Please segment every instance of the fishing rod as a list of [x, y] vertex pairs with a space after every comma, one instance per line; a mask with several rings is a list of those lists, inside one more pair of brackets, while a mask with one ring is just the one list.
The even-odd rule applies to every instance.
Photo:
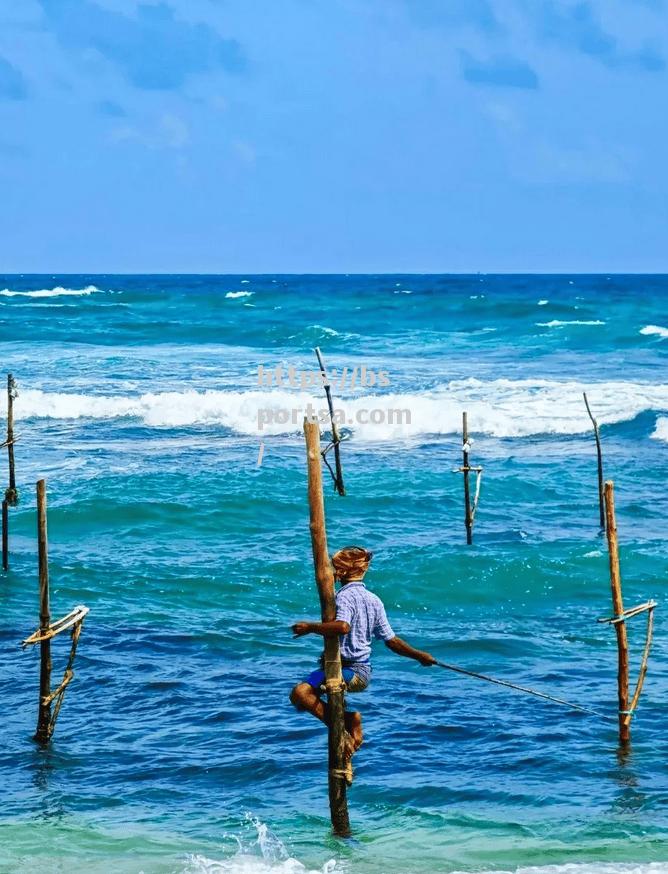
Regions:
[[[320, 369], [328, 405], [331, 424], [332, 437], [332, 441], [322, 452], [322, 456], [332, 476], [336, 490], [340, 496], [345, 496], [345, 490], [343, 479], [339, 445], [341, 441], [336, 422], [330, 384], [320, 350], [317, 346], [314, 351], [315, 351]], [[326, 457], [327, 452], [332, 448], [334, 449], [335, 471], [333, 471]]]
[[463, 675], [483, 680], [490, 683], [502, 686], [547, 700], [560, 705], [569, 707], [571, 709], [593, 715], [610, 721], [612, 717], [594, 710], [573, 703], [529, 688], [514, 684], [508, 681], [496, 679], [491, 677], [436, 660], [435, 664], [440, 667]]

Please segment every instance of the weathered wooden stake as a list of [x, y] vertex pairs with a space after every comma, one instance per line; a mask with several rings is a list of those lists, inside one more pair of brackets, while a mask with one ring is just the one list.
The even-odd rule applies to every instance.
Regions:
[[9, 504], [13, 506], [18, 502], [18, 495], [16, 487], [14, 451], [14, 419], [13, 404], [16, 393], [16, 386], [12, 373], [7, 375], [7, 432], [6, 443], [8, 452], [9, 484], [5, 496]]
[[8, 530], [8, 503], [6, 499], [2, 499], [2, 566], [4, 571], [7, 571], [9, 566]]
[[[46, 482], [42, 479], [37, 484], [38, 555], [39, 567], [40, 613], [40, 635], [48, 634], [50, 623], [48, 552], [46, 506]], [[48, 638], [40, 641], [40, 693], [37, 728], [34, 740], [44, 745], [49, 741], [51, 732], [51, 704], [50, 700], [51, 666], [51, 642]]]
[[[345, 705], [339, 641], [337, 636], [324, 638], [324, 668], [328, 707], [328, 786], [331, 821], [335, 835], [349, 836], [351, 832], [347, 804], [345, 770]], [[336, 605], [334, 589], [334, 576], [328, 552], [323, 495], [319, 425], [305, 420], [304, 429], [307, 452], [308, 496], [310, 519], [310, 530], [316, 580], [321, 606], [322, 621], [333, 621], [336, 617]]]
[[593, 426], [597, 451], [598, 480], [600, 524], [601, 530], [605, 529], [606, 521], [603, 468], [602, 455], [599, 428], [598, 424], [591, 411], [588, 401], [586, 393], [582, 392], [587, 411]]
[[[615, 617], [623, 617], [624, 612], [618, 546], [614, 499], [614, 484], [611, 480], [604, 484], [604, 492], [606, 516], [606, 526], [609, 554], [610, 578], [611, 584], [613, 608]], [[614, 623], [617, 640], [618, 654], [618, 698], [619, 720], [619, 739], [622, 744], [628, 743], [630, 739], [630, 729], [631, 715], [629, 705], [629, 672], [627, 631], [625, 621], [618, 621]]]
[[463, 465], [464, 487], [465, 513], [466, 536], [468, 545], [472, 545], [472, 530], [473, 524], [471, 508], [469, 474], [470, 472], [468, 448], [469, 450], [468, 435], [467, 412], [463, 412]]

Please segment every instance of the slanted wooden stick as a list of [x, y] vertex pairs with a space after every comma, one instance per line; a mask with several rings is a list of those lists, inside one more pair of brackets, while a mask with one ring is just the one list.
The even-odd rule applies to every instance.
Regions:
[[14, 450], [14, 417], [13, 404], [16, 391], [15, 382], [12, 374], [10, 373], [7, 378], [7, 435], [6, 442], [8, 454], [9, 480], [9, 484], [5, 496], [9, 504], [13, 506], [18, 502], [18, 495], [16, 487]]
[[40, 633], [47, 636], [40, 642], [40, 692], [37, 727], [35, 739], [41, 745], [49, 742], [51, 730], [51, 701], [50, 696], [51, 666], [51, 641], [48, 635], [50, 623], [48, 553], [46, 506], [46, 482], [42, 479], [37, 484], [38, 553], [39, 569], [40, 615]]
[[471, 509], [469, 475], [470, 471], [469, 462], [469, 454], [467, 412], [463, 412], [463, 465], [464, 487], [465, 515], [466, 536], [468, 545], [472, 545], [472, 531], [473, 523]]
[[606, 522], [603, 469], [602, 454], [599, 429], [598, 423], [591, 411], [586, 393], [582, 392], [587, 411], [593, 426], [596, 444], [597, 452], [598, 482], [599, 502], [600, 526], [602, 530], [605, 528]]
[[[345, 706], [339, 640], [337, 636], [324, 638], [324, 668], [328, 702], [328, 781], [330, 812], [334, 833], [340, 836], [349, 836], [350, 826], [346, 793], [345, 766]], [[310, 531], [316, 579], [321, 607], [322, 622], [336, 620], [336, 606], [334, 590], [334, 576], [328, 552], [323, 495], [319, 425], [305, 420], [304, 426], [307, 454], [308, 486], [308, 497], [310, 517]]]
[[[614, 485], [613, 481], [607, 481], [604, 486], [604, 492], [606, 515], [606, 528], [608, 545], [611, 588], [614, 616], [618, 617], [624, 614], [615, 511], [614, 498]], [[622, 744], [627, 744], [630, 739], [630, 730], [631, 714], [629, 704], [629, 678], [628, 645], [626, 624], [623, 620], [614, 623], [617, 640], [618, 654], [618, 700], [619, 722], [619, 739]]]
[[335, 487], [340, 496], [345, 496], [345, 491], [340, 454], [340, 437], [337, 424], [335, 420], [335, 415], [331, 391], [331, 387], [325, 366], [320, 349], [316, 346], [315, 351], [320, 369], [327, 400], [331, 424], [332, 436], [332, 443], [334, 451], [335, 465]]

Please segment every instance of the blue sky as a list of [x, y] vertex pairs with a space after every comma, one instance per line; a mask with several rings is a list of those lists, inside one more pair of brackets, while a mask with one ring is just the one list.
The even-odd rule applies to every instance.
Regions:
[[658, 0], [144, 0], [25, 0], [0, 4], [0, 272], [614, 272], [660, 272], [668, 270], [668, 2]]

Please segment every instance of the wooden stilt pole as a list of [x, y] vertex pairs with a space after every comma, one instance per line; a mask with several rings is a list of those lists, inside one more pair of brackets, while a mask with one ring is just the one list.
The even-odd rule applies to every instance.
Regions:
[[5, 496], [9, 504], [13, 506], [18, 502], [18, 495], [16, 487], [14, 451], [14, 419], [13, 404], [16, 393], [16, 388], [14, 379], [11, 373], [7, 376], [7, 443], [9, 475], [9, 484]]
[[[45, 634], [49, 631], [50, 621], [48, 555], [46, 506], [46, 482], [42, 479], [37, 484], [38, 553], [39, 569], [40, 613], [40, 634]], [[34, 740], [44, 745], [49, 741], [51, 732], [51, 704], [50, 700], [51, 666], [51, 642], [48, 638], [40, 641], [40, 693], [37, 728]]]
[[[614, 501], [614, 485], [613, 481], [607, 481], [604, 486], [604, 492], [606, 516], [606, 527], [609, 555], [610, 576], [614, 617], [622, 617], [624, 613]], [[629, 705], [629, 672], [627, 630], [625, 621], [618, 621], [614, 623], [617, 640], [618, 654], [618, 699], [619, 721], [619, 739], [622, 744], [627, 744], [630, 739], [630, 729], [631, 715]]]
[[599, 428], [598, 424], [591, 411], [586, 393], [582, 393], [589, 417], [593, 425], [597, 452], [598, 478], [599, 505], [600, 523], [601, 530], [605, 529], [606, 521], [603, 468], [602, 455]]
[[[345, 705], [339, 642], [338, 637], [325, 637], [324, 642], [324, 667], [328, 704], [328, 784], [331, 821], [335, 835], [349, 836], [351, 832], [347, 805], [345, 771]], [[333, 621], [336, 617], [336, 608], [333, 571], [328, 553], [323, 494], [319, 425], [305, 420], [304, 429], [307, 452], [308, 494], [310, 517], [310, 529], [316, 580], [321, 606], [322, 621]]]
[[471, 508], [469, 475], [470, 471], [469, 460], [469, 453], [467, 412], [463, 412], [463, 465], [464, 487], [465, 515], [466, 536], [468, 545], [472, 545], [472, 532], [473, 522]]
[[8, 503], [6, 499], [2, 499], [2, 566], [4, 571], [8, 571], [9, 563], [8, 534]]

